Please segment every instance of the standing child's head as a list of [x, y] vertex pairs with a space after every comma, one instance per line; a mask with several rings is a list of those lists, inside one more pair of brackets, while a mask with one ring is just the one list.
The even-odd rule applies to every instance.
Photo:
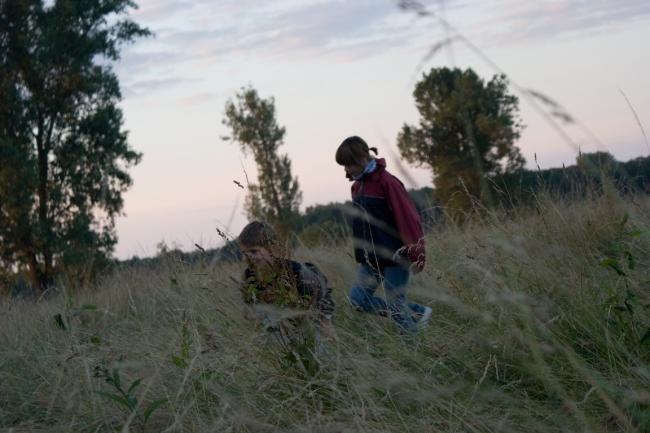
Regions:
[[372, 151], [377, 155], [377, 149], [373, 147], [369, 147], [365, 141], [360, 137], [356, 136], [352, 136], [345, 139], [338, 148], [336, 152], [336, 161], [339, 165], [344, 166], [346, 176], [350, 181], [361, 175], [371, 158], [370, 151]]
[[274, 230], [269, 224], [258, 221], [253, 221], [244, 227], [237, 240], [241, 250], [245, 257], [249, 265], [259, 271], [267, 271], [272, 270], [279, 256], [280, 248], [278, 238]]

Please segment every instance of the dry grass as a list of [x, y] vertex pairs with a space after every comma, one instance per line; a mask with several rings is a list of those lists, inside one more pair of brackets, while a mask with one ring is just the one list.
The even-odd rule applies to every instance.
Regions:
[[[187, 265], [170, 258], [161, 270], [129, 270], [107, 277], [97, 289], [67, 295], [37, 304], [6, 300], [0, 307], [0, 427], [12, 431], [106, 432], [110, 431], [265, 432], [641, 432], [650, 430], [650, 342], [640, 343], [649, 325], [650, 199], [626, 200], [612, 194], [579, 203], [561, 204], [541, 196], [537, 208], [506, 218], [495, 213], [464, 227], [443, 227], [428, 236], [428, 270], [412, 279], [410, 295], [435, 309], [429, 328], [413, 341], [403, 341], [387, 319], [352, 312], [343, 299], [356, 271], [346, 245], [297, 250], [296, 257], [317, 263], [333, 282], [338, 308], [334, 321], [340, 336], [318, 374], [310, 376], [296, 366], [281, 363], [279, 346], [244, 320], [232, 278], [240, 275], [237, 266]], [[137, 377], [143, 380], [132, 394], [140, 400], [134, 415], [97, 391], [115, 392], [101, 374], [118, 368], [125, 389]], [[141, 415], [149, 402], [163, 398], [169, 400], [144, 423]], [[54, 319], [59, 313], [65, 330]]]

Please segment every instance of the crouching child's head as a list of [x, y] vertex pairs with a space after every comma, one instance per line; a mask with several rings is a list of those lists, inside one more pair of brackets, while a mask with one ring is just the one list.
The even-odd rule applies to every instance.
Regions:
[[276, 233], [272, 227], [266, 223], [258, 221], [254, 221], [245, 226], [238, 238], [238, 244], [249, 266], [257, 272], [267, 273], [273, 270], [277, 264], [279, 260], [283, 259], [284, 255]]

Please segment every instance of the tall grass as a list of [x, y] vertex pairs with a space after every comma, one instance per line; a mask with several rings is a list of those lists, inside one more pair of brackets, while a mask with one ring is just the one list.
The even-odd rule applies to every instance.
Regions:
[[[612, 193], [574, 203], [561, 203], [541, 194], [533, 208], [513, 214], [488, 213], [466, 225], [440, 227], [428, 235], [428, 267], [411, 281], [410, 296], [434, 308], [432, 322], [417, 338], [404, 340], [387, 319], [358, 313], [348, 307], [344, 295], [356, 272], [348, 244], [297, 249], [296, 258], [317, 263], [332, 281], [338, 306], [335, 318], [338, 336], [318, 373], [310, 375], [297, 365], [283, 362], [281, 346], [244, 319], [235, 282], [241, 270], [237, 265], [187, 265], [170, 256], [158, 271], [131, 269], [108, 276], [96, 287], [37, 303], [6, 300], [0, 306], [0, 427], [12, 431], [108, 432], [112, 431], [263, 432], [650, 432], [650, 312], [650, 201], [647, 197], [624, 199]], [[117, 371], [124, 389], [141, 378], [130, 395], [135, 406], [129, 408], [107, 394], [119, 395], [109, 378]], [[164, 401], [145, 422], [143, 413], [153, 401]]]

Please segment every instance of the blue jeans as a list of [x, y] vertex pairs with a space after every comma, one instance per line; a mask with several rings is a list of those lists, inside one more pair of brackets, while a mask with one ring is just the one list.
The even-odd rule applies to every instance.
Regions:
[[[423, 314], [426, 308], [416, 303], [406, 303], [405, 298], [407, 285], [409, 277], [409, 269], [398, 266], [386, 267], [381, 275], [366, 264], [361, 264], [358, 271], [357, 278], [349, 293], [350, 303], [359, 310], [376, 314], [385, 315], [390, 314], [391, 319], [401, 327], [408, 330], [413, 329], [415, 322], [412, 317], [412, 313]], [[386, 300], [373, 295], [383, 279], [386, 296]]]

